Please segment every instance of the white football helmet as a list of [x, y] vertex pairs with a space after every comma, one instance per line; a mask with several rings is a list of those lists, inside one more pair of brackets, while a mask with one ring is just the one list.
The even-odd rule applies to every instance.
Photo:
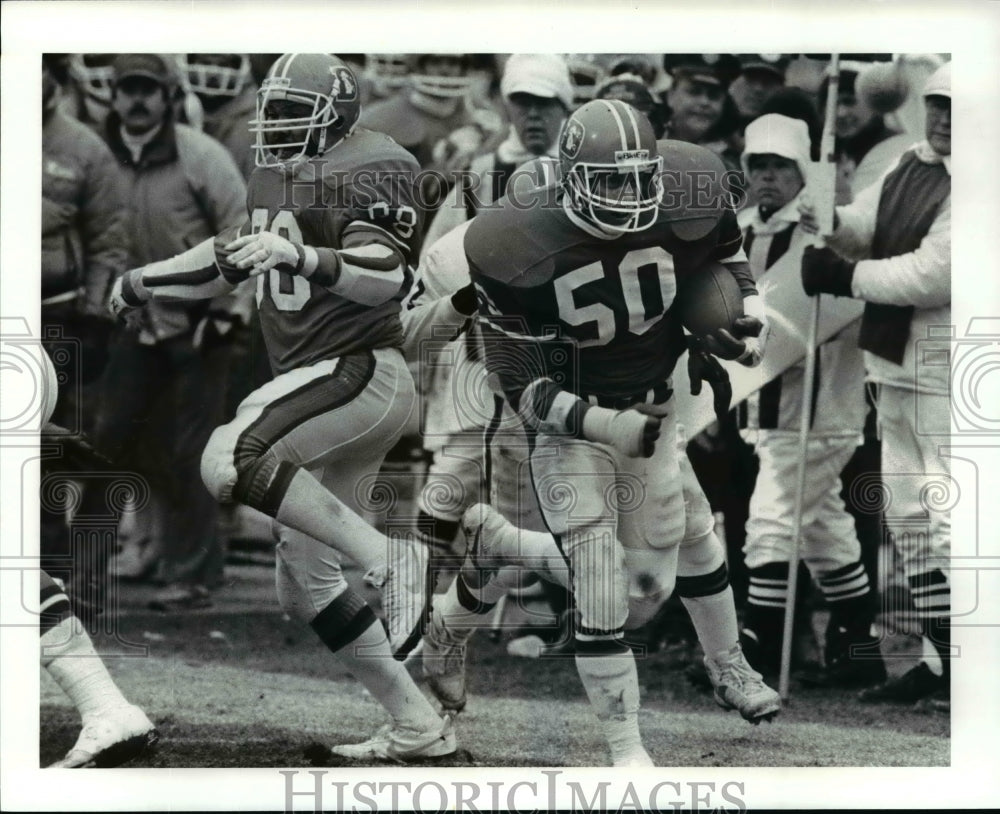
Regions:
[[[416, 90], [428, 96], [442, 98], [460, 98], [468, 93], [475, 79], [469, 76], [469, 60], [465, 54], [416, 54], [413, 59], [414, 71], [410, 76], [410, 84]], [[459, 75], [451, 75], [427, 70], [429, 61], [441, 61], [459, 63], [461, 72]]]
[[389, 96], [408, 84], [412, 63], [410, 55], [404, 54], [366, 54], [365, 59], [365, 72], [371, 81], [373, 94], [380, 97]]
[[251, 69], [249, 56], [245, 54], [178, 54], [178, 62], [182, 76], [189, 90], [201, 96], [210, 97], [235, 97], [242, 91], [251, 76]]
[[116, 54], [70, 54], [68, 58], [68, 68], [70, 76], [79, 89], [87, 96], [101, 103], [106, 106], [110, 105], [113, 89], [113, 64]]

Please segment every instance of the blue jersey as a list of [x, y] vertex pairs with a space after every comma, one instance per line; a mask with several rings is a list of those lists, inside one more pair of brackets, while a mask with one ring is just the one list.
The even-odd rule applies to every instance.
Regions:
[[[273, 231], [295, 242], [316, 247], [347, 249], [376, 242], [391, 246], [401, 254], [407, 264], [418, 254], [423, 220], [413, 193], [413, 183], [420, 169], [411, 155], [384, 135], [360, 129], [325, 154], [312, 159], [291, 173], [269, 168], [257, 168], [249, 179], [247, 200], [250, 222], [243, 232]], [[257, 277], [257, 300], [263, 334], [274, 374], [357, 351], [402, 345], [400, 302], [408, 286], [405, 282], [397, 296], [374, 307], [350, 301], [303, 277], [274, 269]]]
[[[746, 293], [754, 291], [741, 246], [741, 231], [727, 198], [712, 199], [711, 190], [694, 176], [699, 172], [710, 174], [719, 184], [725, 171], [718, 159], [702, 148], [676, 142], [661, 142], [660, 150], [665, 159], [664, 181], [667, 191], [656, 222], [646, 230], [610, 238], [588, 231], [564, 206], [555, 186], [503, 199], [497, 207], [484, 209], [470, 225], [463, 244], [479, 299], [480, 323], [487, 349], [487, 363], [515, 403], [524, 386], [545, 375], [576, 396], [617, 400], [630, 398], [665, 386], [684, 347], [682, 327], [671, 311], [678, 285], [709, 261], [729, 262]], [[698, 186], [705, 187], [703, 200], [696, 199]]]

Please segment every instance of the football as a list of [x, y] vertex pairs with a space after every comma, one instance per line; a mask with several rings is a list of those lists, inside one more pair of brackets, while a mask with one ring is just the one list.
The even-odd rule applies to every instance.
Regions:
[[698, 270], [679, 280], [676, 301], [679, 317], [683, 326], [696, 336], [704, 336], [722, 328], [731, 329], [734, 321], [743, 315], [743, 298], [738, 283], [729, 270], [720, 263], [710, 262]]

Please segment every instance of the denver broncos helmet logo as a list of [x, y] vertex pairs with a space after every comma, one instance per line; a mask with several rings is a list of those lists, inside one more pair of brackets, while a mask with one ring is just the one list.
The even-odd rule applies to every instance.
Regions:
[[332, 76], [332, 81], [331, 96], [340, 101], [353, 101], [357, 95], [357, 84], [351, 71], [347, 67], [330, 68]]
[[573, 120], [568, 123], [563, 134], [562, 147], [562, 152], [566, 157], [571, 159], [576, 157], [582, 145], [585, 135], [585, 130], [583, 125], [578, 121]]

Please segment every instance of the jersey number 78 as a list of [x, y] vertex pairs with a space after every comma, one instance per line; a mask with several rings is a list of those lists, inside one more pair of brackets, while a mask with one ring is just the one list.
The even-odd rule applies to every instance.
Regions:
[[[260, 274], [257, 278], [256, 301], [259, 308], [263, 300], [266, 290], [278, 311], [293, 312], [300, 311], [311, 296], [311, 286], [305, 278], [272, 268], [265, 274]], [[288, 240], [298, 243], [303, 243], [303, 236], [291, 210], [279, 210], [268, 224], [268, 208], [259, 207], [254, 209], [251, 216], [251, 233], [256, 234], [266, 230], [275, 233]]]

